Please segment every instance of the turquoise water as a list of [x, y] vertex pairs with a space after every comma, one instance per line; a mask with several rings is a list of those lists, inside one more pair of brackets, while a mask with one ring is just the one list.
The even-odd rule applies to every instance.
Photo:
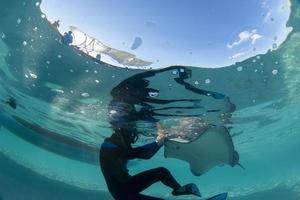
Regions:
[[[0, 82], [0, 96], [1, 100], [0, 119], [0, 199], [111, 199], [98, 165], [98, 151], [103, 138], [111, 134], [111, 128], [107, 118], [107, 106], [111, 100], [110, 91], [123, 80], [144, 70], [122, 69], [103, 63], [98, 63], [74, 49], [61, 44], [59, 33], [50, 27], [48, 22], [43, 16], [36, 1], [3, 0], [0, 4]], [[136, 161], [129, 164], [132, 174], [154, 167], [164, 166], [171, 170], [181, 183], [194, 182], [198, 184], [205, 197], [220, 192], [228, 191], [230, 199], [242, 200], [255, 199], [300, 199], [300, 165], [298, 152], [300, 152], [299, 121], [300, 91], [299, 86], [300, 76], [300, 4], [299, 0], [293, 0], [290, 17], [287, 26], [294, 28], [282, 45], [263, 55], [258, 55], [233, 65], [215, 69], [188, 67], [192, 72], [192, 76], [186, 80], [195, 87], [224, 94], [236, 105], [236, 111], [228, 113], [226, 120], [219, 115], [226, 111], [226, 102], [194, 94], [174, 82], [175, 73], [171, 69], [149, 79], [151, 87], [160, 89], [160, 98], [182, 99], [187, 97], [193, 99], [201, 98], [201, 106], [196, 109], [171, 110], [174, 113], [188, 115], [200, 114], [210, 122], [227, 126], [230, 130], [236, 150], [240, 153], [240, 162], [245, 166], [246, 170], [236, 167], [218, 167], [199, 177], [192, 176], [187, 163], [173, 159], [164, 159], [162, 150], [153, 159], [142, 162]], [[170, 190], [160, 184], [155, 184], [144, 193], [171, 199]], [[151, 124], [142, 122], [138, 125], [148, 133], [139, 140], [138, 144], [154, 139]], [[11, 96], [17, 99], [18, 107], [13, 109], [2, 102]], [[192, 106], [187, 103], [179, 103], [174, 106]], [[177, 117], [158, 117], [163, 121]], [[205, 112], [205, 110], [220, 110], [216, 112]], [[190, 196], [181, 199], [192, 199]]]

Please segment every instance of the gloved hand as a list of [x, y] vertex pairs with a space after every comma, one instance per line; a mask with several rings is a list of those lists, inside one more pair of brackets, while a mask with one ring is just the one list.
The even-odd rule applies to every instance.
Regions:
[[168, 134], [168, 133], [167, 129], [163, 126], [161, 124], [157, 123], [157, 134], [156, 141], [160, 147], [160, 145], [163, 145], [164, 141]]

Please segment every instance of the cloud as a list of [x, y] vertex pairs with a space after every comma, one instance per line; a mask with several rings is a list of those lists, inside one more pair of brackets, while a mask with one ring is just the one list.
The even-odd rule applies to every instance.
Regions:
[[270, 6], [268, 0], [265, 0], [261, 2], [261, 8], [265, 9], [266, 8], [270, 8]]
[[237, 53], [229, 57], [229, 59], [235, 59], [246, 54], [248, 52], [240, 52], [238, 53]]
[[256, 29], [254, 29], [250, 32], [248, 31], [244, 31], [240, 33], [239, 34], [239, 38], [236, 42], [235, 40], [232, 44], [227, 44], [226, 46], [231, 49], [234, 47], [239, 45], [245, 42], [251, 41], [252, 46], [253, 45], [255, 44], [257, 40], [263, 37], [262, 35], [258, 34]]
[[254, 45], [255, 45], [256, 41], [257, 40], [263, 37], [264, 36], [257, 34], [253, 34], [255, 35], [251, 35], [250, 40], [251, 38], [251, 44]]
[[263, 22], [266, 23], [272, 19], [271, 15], [272, 17], [272, 9], [271, 11], [270, 9], [264, 17]]

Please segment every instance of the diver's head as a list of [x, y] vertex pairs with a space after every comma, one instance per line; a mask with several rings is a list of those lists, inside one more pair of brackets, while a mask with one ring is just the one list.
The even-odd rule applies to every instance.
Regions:
[[138, 132], [136, 127], [136, 123], [132, 122], [119, 122], [121, 123], [113, 124], [112, 125], [113, 129], [115, 133], [121, 135], [127, 144], [131, 144], [135, 143], [138, 139]]

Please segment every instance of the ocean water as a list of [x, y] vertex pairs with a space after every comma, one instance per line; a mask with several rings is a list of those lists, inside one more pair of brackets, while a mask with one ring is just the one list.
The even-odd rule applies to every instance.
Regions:
[[[109, 194], [99, 167], [98, 152], [103, 139], [111, 134], [111, 126], [108, 120], [108, 106], [112, 98], [110, 93], [120, 82], [145, 71], [134, 69], [118, 68], [105, 63], [97, 62], [73, 48], [61, 44], [59, 33], [51, 27], [39, 8], [40, 1], [1, 0], [0, 5], [0, 94], [1, 102], [0, 113], [0, 200], [17, 199], [112, 199]], [[189, 116], [198, 115], [212, 123], [228, 126], [236, 149], [240, 155], [240, 161], [246, 169], [227, 167], [217, 167], [200, 177], [193, 176], [187, 163], [173, 159], [164, 159], [162, 150], [153, 159], [142, 162], [134, 161], [129, 164], [131, 174], [159, 166], [164, 166], [171, 170], [175, 177], [182, 183], [194, 182], [198, 184], [203, 195], [207, 196], [226, 191], [233, 200], [279, 199], [294, 200], [300, 199], [300, 163], [299, 159], [300, 145], [300, 85], [300, 0], [291, 0], [291, 13], [286, 26], [294, 28], [283, 43], [262, 55], [258, 55], [233, 65], [215, 69], [188, 66], [179, 68], [191, 72], [191, 76], [186, 81], [194, 87], [223, 94], [236, 106], [236, 110], [228, 110], [228, 102], [193, 93], [174, 81], [179, 72], [171, 68], [149, 78], [149, 85], [159, 90], [159, 99], [201, 99], [200, 105], [190, 109], [195, 103], [182, 101], [170, 105], [168, 109], [160, 110], [162, 114], [172, 114], [172, 116], [156, 116], [163, 122], [174, 119], [180, 119], [180, 115]], [[171, 199], [195, 199], [192, 197], [176, 198], [170, 197], [170, 189], [156, 183], [144, 193]], [[146, 132], [137, 143], [153, 140], [153, 123], [141, 122], [137, 126]], [[17, 108], [13, 109], [3, 102], [13, 96], [17, 102]], [[154, 105], [158, 110], [162, 105]], [[224, 112], [227, 117], [220, 117]]]

